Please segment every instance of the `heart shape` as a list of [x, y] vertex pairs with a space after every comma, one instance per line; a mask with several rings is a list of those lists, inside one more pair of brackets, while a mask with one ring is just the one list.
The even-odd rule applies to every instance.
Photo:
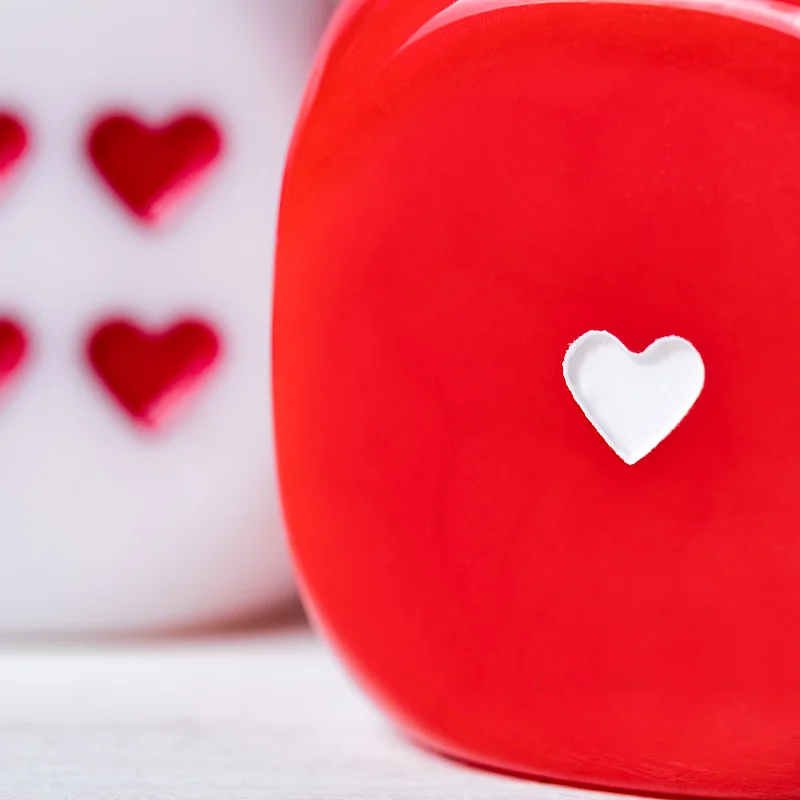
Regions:
[[179, 117], [162, 126], [151, 126], [130, 115], [116, 114], [101, 119], [90, 132], [88, 149], [91, 160], [106, 183], [136, 217], [147, 224], [157, 224], [183, 198], [199, 186], [222, 154], [223, 140], [219, 128], [211, 119], [199, 114], [190, 114]]
[[218, 335], [208, 324], [197, 320], [185, 320], [160, 333], [146, 332], [130, 320], [119, 319], [102, 323], [90, 337], [87, 350], [89, 360], [96, 374], [110, 393], [138, 425], [153, 429], [161, 428], [193, 397], [206, 379], [219, 358], [221, 347]]
[[695, 404], [704, 386], [705, 369], [702, 357], [691, 343], [679, 336], [669, 336], [657, 340], [641, 353], [632, 353], [613, 335], [604, 331], [590, 331], [579, 338], [567, 350], [563, 366], [566, 383], [575, 400], [587, 418], [618, 456], [627, 464], [632, 465], [639, 461], [669, 436]]
[[27, 338], [22, 327], [12, 320], [6, 319], [0, 319], [0, 391], [6, 388], [9, 383], [18, 373], [25, 361], [28, 351]]
[[16, 166], [20, 163], [28, 148], [28, 137], [26, 129], [18, 118], [8, 114], [2, 114], [0, 118], [0, 179], [5, 179], [11, 174]]

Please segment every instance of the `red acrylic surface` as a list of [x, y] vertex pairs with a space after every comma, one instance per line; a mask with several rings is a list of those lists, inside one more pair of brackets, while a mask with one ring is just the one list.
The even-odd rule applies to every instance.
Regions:
[[[345, 5], [315, 74], [291, 154], [280, 222], [275, 321], [275, 403], [283, 498], [302, 581], [318, 621], [361, 681], [412, 735], [438, 750], [479, 764], [552, 780], [641, 792], [737, 798], [800, 797], [800, 196], [800, 40], [789, 30], [788, 6], [743, 3], [741, 12], [607, 3], [489, 3], [413, 37], [449, 0], [367, 0]], [[592, 329], [607, 330], [638, 351], [663, 335], [683, 335], [697, 347], [706, 362], [706, 388], [685, 423], [639, 464], [626, 466], [577, 410], [562, 377], [561, 362], [570, 342]], [[774, 14], [774, 25], [744, 20], [752, 14]]]
[[186, 196], [199, 186], [221, 155], [223, 142], [221, 133], [214, 120], [195, 114], [182, 116], [161, 127], [153, 127], [127, 114], [116, 114], [101, 119], [91, 131], [88, 142], [89, 156], [103, 179], [134, 215], [146, 224], [157, 224]]
[[215, 331], [206, 323], [196, 320], [185, 320], [162, 332], [146, 331], [131, 321], [121, 319], [104, 322], [90, 337], [87, 350], [89, 360], [98, 377], [112, 396], [137, 424], [149, 429], [161, 429], [175, 418], [178, 411], [185, 408], [209, 376], [220, 355], [220, 341]]

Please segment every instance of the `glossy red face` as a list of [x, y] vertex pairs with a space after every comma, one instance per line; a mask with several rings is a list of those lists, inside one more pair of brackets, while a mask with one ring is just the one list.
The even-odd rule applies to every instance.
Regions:
[[[359, 678], [416, 737], [459, 758], [548, 779], [646, 792], [761, 798], [796, 798], [800, 779], [800, 308], [800, 40], [780, 30], [782, 7], [747, 11], [773, 17], [773, 26], [695, 10], [602, 3], [449, 3], [444, 0], [362, 2], [343, 23], [303, 115], [289, 167], [280, 233], [277, 287], [275, 371], [279, 454], [286, 511], [306, 592], [324, 628]], [[704, 358], [706, 387], [682, 424], [651, 453], [630, 467], [610, 449], [582, 414], [564, 382], [561, 362], [570, 343], [589, 330], [608, 331], [637, 352], [664, 335], [684, 336]]]

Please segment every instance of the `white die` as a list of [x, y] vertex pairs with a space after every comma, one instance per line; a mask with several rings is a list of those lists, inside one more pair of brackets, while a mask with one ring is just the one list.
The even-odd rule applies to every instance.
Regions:
[[[274, 466], [270, 377], [272, 269], [275, 221], [286, 148], [311, 57], [332, 4], [324, 0], [11, 0], [0, 11], [0, 114], [11, 114], [28, 132], [29, 150], [5, 171], [0, 202], [0, 317], [24, 330], [28, 355], [14, 370], [20, 344], [6, 334], [0, 358], [0, 632], [93, 632], [194, 627], [246, 618], [288, 600], [293, 590], [289, 559], [284, 542]], [[121, 199], [91, 160], [90, 137], [99, 124], [122, 113], [162, 132], [144, 135], [129, 120], [104, 126], [93, 150], [129, 172], [133, 161], [147, 157], [173, 159], [174, 177], [139, 215]], [[184, 127], [191, 141], [181, 173], [181, 131], [167, 124], [200, 114], [201, 121]], [[191, 171], [191, 146], [210, 164]], [[203, 177], [182, 194], [176, 188], [199, 174]]]

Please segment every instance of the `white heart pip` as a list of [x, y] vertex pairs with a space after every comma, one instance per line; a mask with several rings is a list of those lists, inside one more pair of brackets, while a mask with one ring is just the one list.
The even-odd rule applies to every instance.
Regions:
[[705, 367], [701, 355], [689, 341], [677, 336], [668, 336], [657, 340], [641, 353], [634, 353], [628, 350], [619, 339], [605, 331], [589, 331], [574, 342], [567, 350], [563, 366], [566, 383], [576, 402], [587, 418], [616, 454], [627, 464], [633, 465], [649, 453], [671, 434], [697, 401], [705, 383]]

